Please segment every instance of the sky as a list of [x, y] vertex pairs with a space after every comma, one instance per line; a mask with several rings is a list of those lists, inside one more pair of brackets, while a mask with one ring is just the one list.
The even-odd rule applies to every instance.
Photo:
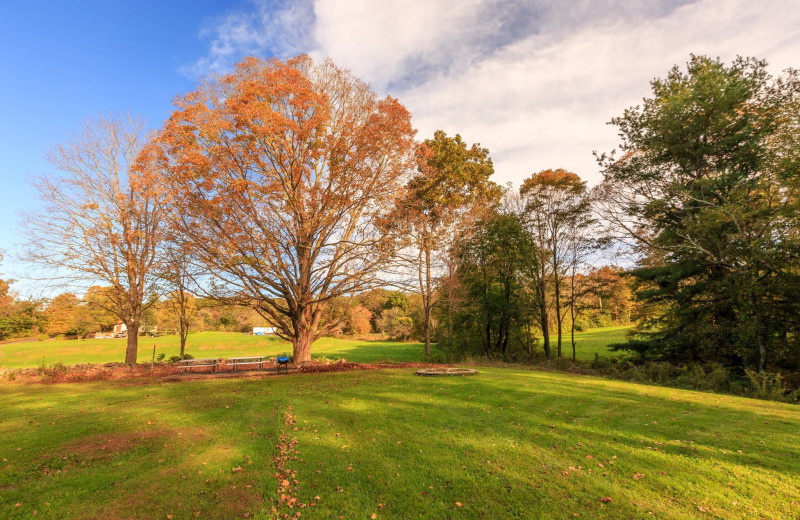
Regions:
[[317, 59], [329, 57], [371, 85], [378, 94], [395, 96], [410, 110], [419, 140], [431, 137], [437, 128], [488, 148], [495, 162], [495, 182], [520, 184], [523, 179], [545, 168], [566, 168], [595, 185], [602, 177], [592, 152], [608, 152], [618, 144], [616, 129], [606, 123], [649, 95], [649, 82], [688, 60], [691, 53], [708, 55], [729, 62], [737, 55], [765, 58], [774, 74], [800, 64], [800, 2], [787, 0], [470, 0], [320, 0], [274, 1], [165, 0], [109, 1], [8, 0], [0, 8], [0, 247], [5, 253], [0, 276], [19, 279], [16, 290], [36, 296], [32, 285], [25, 285], [26, 266], [14, 258], [25, 239], [18, 227], [21, 211], [35, 211], [41, 206], [29, 181], [36, 176], [56, 173], [44, 157], [48, 149], [66, 141], [87, 117], [131, 112], [142, 115], [155, 129], [171, 114], [173, 97], [191, 91], [204, 75], [227, 72], [244, 56], [287, 58], [304, 52]]

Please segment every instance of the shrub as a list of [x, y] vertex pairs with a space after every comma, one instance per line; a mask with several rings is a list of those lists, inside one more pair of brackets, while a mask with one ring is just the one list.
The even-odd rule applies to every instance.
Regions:
[[745, 374], [752, 384], [752, 396], [758, 398], [762, 399], [779, 400], [788, 392], [780, 373], [773, 374], [765, 372], [760, 373], [750, 370], [745, 370]]
[[551, 362], [551, 366], [557, 370], [563, 371], [567, 371], [573, 368], [574, 364], [571, 357], [561, 356], [563, 357], [557, 357], [553, 358]]
[[[174, 363], [177, 362], [181, 360], [180, 356], [176, 355], [170, 357], [166, 360], [170, 363]], [[194, 359], [194, 357], [189, 354], [185, 354], [184, 357], [185, 360]]]
[[613, 361], [607, 357], [601, 356], [595, 352], [595, 356], [593, 360], [590, 365], [592, 369], [604, 371], [609, 370], [613, 367]]
[[448, 357], [446, 353], [442, 352], [436, 352], [429, 354], [424, 354], [421, 361], [425, 363], [444, 364], [448, 362]]

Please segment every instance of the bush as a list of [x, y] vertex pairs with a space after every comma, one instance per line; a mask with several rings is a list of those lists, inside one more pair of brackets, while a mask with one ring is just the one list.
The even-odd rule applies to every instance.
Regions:
[[745, 370], [745, 374], [752, 384], [752, 396], [758, 398], [762, 399], [779, 400], [788, 392], [780, 373], [773, 374], [765, 372], [760, 373], [750, 370]]
[[574, 364], [575, 364], [570, 357], [563, 356], [561, 357], [556, 357], [552, 359], [551, 366], [557, 370], [564, 371], [568, 371], [573, 368]]
[[604, 356], [600, 356], [597, 352], [594, 358], [590, 365], [592, 369], [604, 371], [609, 370], [613, 367], [614, 363], [610, 358]]
[[422, 362], [427, 363], [439, 364], [443, 364], [448, 363], [448, 357], [446, 353], [442, 352], [436, 352], [429, 354], [423, 354], [422, 358]]
[[[167, 361], [170, 363], [175, 363], [181, 360], [180, 356], [176, 355], [170, 357]], [[189, 354], [185, 354], [183, 359], [187, 360], [194, 359], [194, 357]]]

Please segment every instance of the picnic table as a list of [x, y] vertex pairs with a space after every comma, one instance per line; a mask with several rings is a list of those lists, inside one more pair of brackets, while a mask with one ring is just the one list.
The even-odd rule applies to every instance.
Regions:
[[237, 371], [237, 368], [243, 365], [257, 365], [257, 369], [266, 369], [269, 362], [274, 362], [278, 373], [282, 370], [288, 374], [288, 366], [291, 359], [285, 353], [276, 358], [272, 358], [266, 355], [256, 356], [239, 357], [226, 359], [213, 358], [199, 359], [185, 359], [175, 363], [179, 370], [186, 371], [190, 371], [194, 368], [199, 368], [210, 367], [212, 372], [217, 372], [217, 368], [221, 366], [223, 371], [228, 370], [224, 367], [229, 366], [231, 371]]
[[188, 371], [192, 368], [201, 367], [211, 367], [211, 371], [214, 372], [216, 371], [216, 367], [220, 360], [216, 358], [207, 358], [205, 359], [186, 359], [175, 362], [179, 369]]
[[232, 366], [232, 370], [236, 372], [237, 366], [244, 365], [258, 365], [258, 369], [262, 369], [264, 362], [268, 359], [267, 356], [251, 356], [247, 357], [242, 357], [232, 358], [228, 359], [228, 363]]

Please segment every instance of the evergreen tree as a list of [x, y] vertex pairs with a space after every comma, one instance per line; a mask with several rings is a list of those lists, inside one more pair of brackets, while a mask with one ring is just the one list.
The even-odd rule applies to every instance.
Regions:
[[785, 366], [797, 364], [800, 292], [797, 259], [800, 254], [798, 191], [800, 184], [798, 121], [800, 86], [797, 73], [790, 71], [778, 80], [767, 74], [765, 61], [738, 58], [729, 66], [707, 57], [692, 56], [685, 72], [675, 66], [665, 78], [652, 81], [652, 96], [611, 121], [620, 129], [622, 156], [604, 155], [599, 158], [604, 168], [604, 218], [637, 242], [645, 258], [633, 274], [638, 282], [638, 297], [646, 304], [663, 306], [667, 311], [646, 325], [646, 332], [628, 346], [649, 357], [721, 362], [729, 366], [766, 368], [768, 363]]

